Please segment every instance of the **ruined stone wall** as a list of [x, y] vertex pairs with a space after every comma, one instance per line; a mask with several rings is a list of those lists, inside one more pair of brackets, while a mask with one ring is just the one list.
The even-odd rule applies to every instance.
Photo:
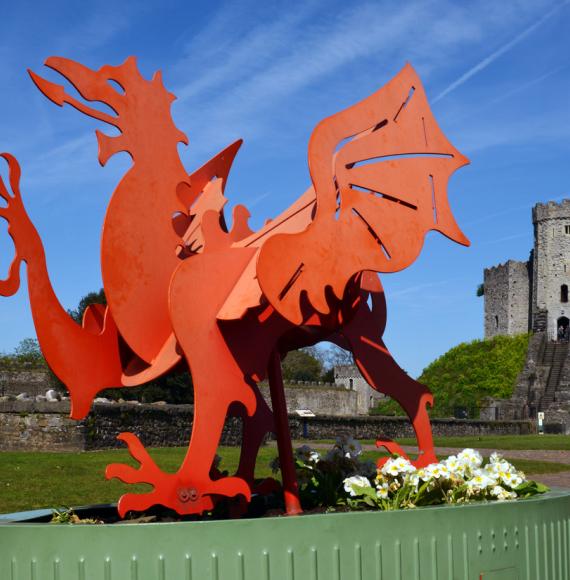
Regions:
[[556, 339], [557, 321], [560, 316], [570, 317], [570, 303], [561, 301], [561, 285], [570, 286], [570, 200], [566, 199], [559, 203], [551, 202], [535, 205], [532, 213], [535, 236], [533, 267], [534, 276], [533, 285], [533, 327], [542, 326], [540, 318], [547, 310], [546, 331], [549, 339]]
[[485, 338], [490, 338], [499, 335], [512, 335], [529, 332], [530, 288], [530, 277], [527, 262], [510, 260], [505, 263], [484, 270], [484, 297], [485, 307], [484, 330]]

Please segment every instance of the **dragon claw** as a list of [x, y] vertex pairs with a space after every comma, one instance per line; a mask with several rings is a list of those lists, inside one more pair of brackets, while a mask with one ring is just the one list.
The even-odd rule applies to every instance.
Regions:
[[213, 508], [216, 502], [216, 496], [231, 497], [242, 495], [249, 502], [251, 498], [251, 491], [247, 481], [238, 477], [223, 477], [212, 481], [209, 475], [201, 476], [198, 469], [188, 476], [184, 468], [173, 474], [163, 472], [152, 459], [136, 435], [129, 433], [122, 433], [117, 437], [128, 445], [130, 455], [141, 465], [138, 469], [126, 464], [112, 464], [106, 467], [106, 479], [116, 478], [128, 484], [146, 483], [154, 487], [149, 493], [137, 494], [128, 493], [121, 497], [118, 504], [118, 511], [122, 518], [130, 511], [141, 512], [156, 504], [160, 504], [183, 515], [200, 514]]

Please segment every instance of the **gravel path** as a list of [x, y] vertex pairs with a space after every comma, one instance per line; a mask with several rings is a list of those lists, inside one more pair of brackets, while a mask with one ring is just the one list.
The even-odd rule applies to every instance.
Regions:
[[[477, 449], [483, 456], [490, 456], [494, 451], [506, 457], [520, 459], [524, 459], [540, 461], [546, 461], [558, 463], [565, 463], [570, 464], [570, 451], [566, 450], [518, 450], [496, 449]], [[448, 447], [436, 447], [436, 455], [451, 455], [459, 453], [463, 449]], [[407, 452], [413, 452], [417, 449], [412, 446], [403, 446], [402, 448]], [[373, 450], [373, 446], [366, 446], [367, 450], [369, 447]]]

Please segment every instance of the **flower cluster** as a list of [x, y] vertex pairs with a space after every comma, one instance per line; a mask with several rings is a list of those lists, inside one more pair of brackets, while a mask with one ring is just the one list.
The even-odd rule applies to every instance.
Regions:
[[483, 458], [478, 452], [471, 449], [465, 449], [457, 455], [453, 455], [440, 462], [418, 469], [407, 459], [402, 457], [391, 457], [379, 468], [374, 477], [367, 477], [358, 473], [344, 479], [343, 484], [346, 505], [356, 509], [365, 507], [388, 510], [446, 503], [462, 503], [485, 500], [510, 500], [522, 497], [526, 497], [547, 491], [547, 487], [536, 482], [526, 480], [525, 475], [496, 453], [492, 454], [488, 463], [483, 466]]
[[[376, 477], [376, 466], [374, 462], [369, 460], [362, 460], [362, 447], [359, 442], [351, 437], [343, 436], [338, 438], [332, 448], [323, 455], [306, 445], [298, 448], [295, 452], [296, 468], [301, 500], [304, 507], [309, 508], [320, 506], [331, 507], [343, 502], [344, 494], [343, 481], [350, 477], [359, 476], [366, 478]], [[271, 462], [271, 467], [274, 472], [279, 469], [278, 459]]]

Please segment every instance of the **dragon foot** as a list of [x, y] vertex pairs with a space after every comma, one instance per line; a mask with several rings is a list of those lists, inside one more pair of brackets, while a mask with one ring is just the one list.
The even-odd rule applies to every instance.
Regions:
[[194, 474], [188, 474], [182, 470], [173, 474], [163, 472], [152, 459], [138, 438], [133, 433], [121, 433], [118, 438], [126, 443], [132, 456], [141, 466], [137, 469], [125, 464], [112, 464], [106, 467], [106, 479], [117, 478], [127, 484], [146, 483], [154, 487], [153, 491], [141, 494], [128, 493], [122, 496], [118, 503], [119, 516], [124, 517], [128, 511], [142, 512], [158, 504], [174, 510], [181, 515], [200, 514], [206, 511], [212, 510], [219, 497], [233, 497], [242, 494], [248, 502], [251, 497], [251, 491], [246, 481], [237, 477], [224, 477], [213, 481], [208, 474], [201, 476], [199, 470]]
[[[399, 444], [390, 439], [380, 439], [376, 441], [376, 448], [383, 448], [391, 455], [395, 455], [410, 459], [408, 455], [402, 448]], [[380, 468], [388, 461], [389, 457], [382, 457], [377, 460], [377, 467]]]
[[[426, 451], [421, 450], [418, 456], [415, 460], [411, 459], [399, 444], [390, 439], [382, 439], [376, 441], [376, 447], [385, 449], [392, 455], [397, 455], [409, 460], [415, 467], [419, 469], [425, 467], [430, 464], [439, 462], [433, 449]], [[388, 461], [389, 457], [383, 457], [377, 460], [377, 467], [380, 468]]]

